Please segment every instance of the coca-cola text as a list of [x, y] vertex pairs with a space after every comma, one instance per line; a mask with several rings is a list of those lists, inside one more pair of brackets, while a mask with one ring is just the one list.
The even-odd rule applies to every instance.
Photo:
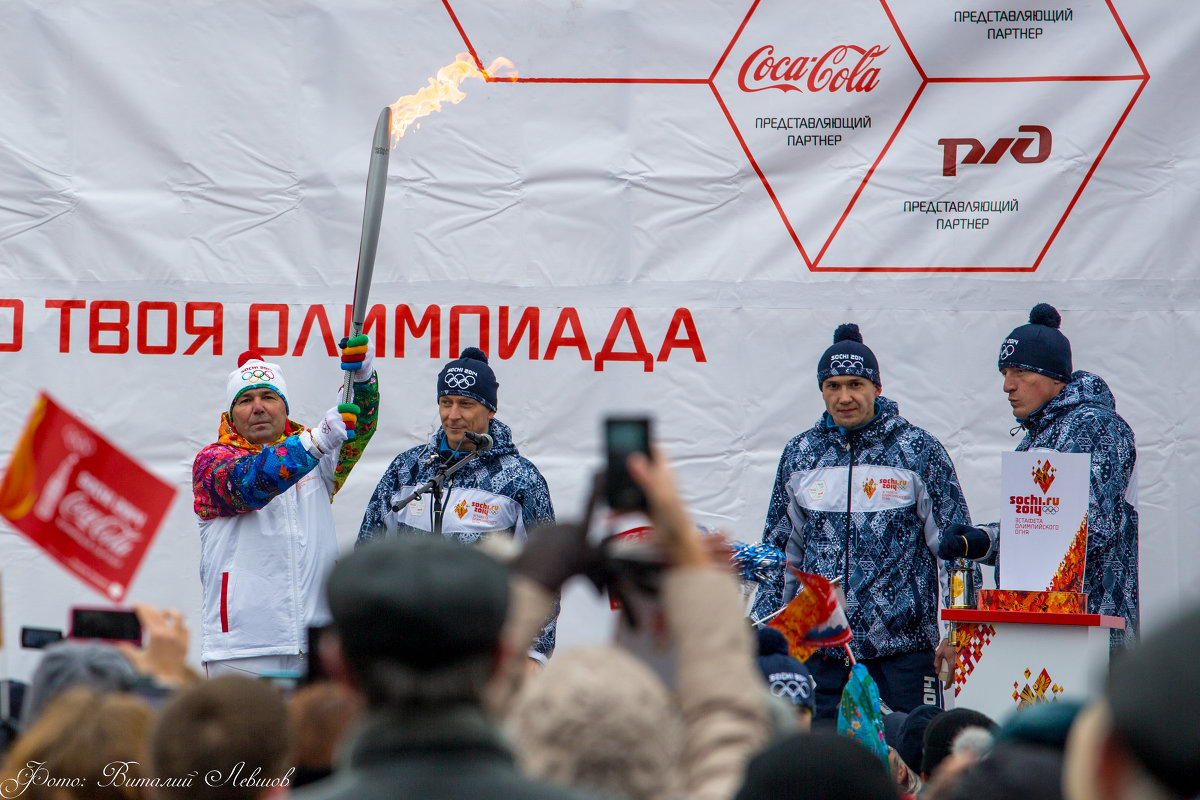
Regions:
[[[738, 76], [738, 85], [744, 92], [754, 92], [773, 88], [785, 91], [804, 91], [799, 84], [804, 84], [809, 92], [829, 91], [870, 92], [879, 84], [880, 69], [873, 62], [890, 48], [875, 45], [867, 49], [853, 45], [836, 45], [820, 56], [774, 56], [774, 45], [766, 45], [754, 51], [744, 62]], [[851, 66], [850, 61], [856, 54], [858, 59]], [[757, 85], [766, 81], [774, 82]]]

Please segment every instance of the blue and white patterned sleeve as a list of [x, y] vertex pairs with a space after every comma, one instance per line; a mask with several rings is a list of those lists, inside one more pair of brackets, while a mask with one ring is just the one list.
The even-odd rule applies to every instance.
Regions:
[[[791, 455], [795, 447], [790, 442], [781, 455], [764, 527], [762, 543], [785, 551], [793, 532], [791, 517], [788, 513], [788, 506], [791, 501], [786, 488], [787, 479], [791, 472]], [[784, 566], [780, 565], [770, 576], [768, 581], [761, 583], [756, 597], [752, 614], [755, 619], [761, 619], [773, 613], [783, 604]]]

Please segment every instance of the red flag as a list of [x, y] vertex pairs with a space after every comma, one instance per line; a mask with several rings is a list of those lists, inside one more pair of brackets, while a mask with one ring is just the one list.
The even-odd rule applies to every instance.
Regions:
[[79, 578], [115, 602], [122, 600], [177, 490], [143, 468], [41, 392], [0, 485], [0, 514], [43, 550]]
[[788, 641], [792, 655], [799, 660], [805, 660], [817, 649], [844, 645], [851, 641], [852, 635], [845, 612], [830, 581], [822, 576], [793, 570], [798, 579], [799, 587], [796, 595], [788, 604], [769, 624], [783, 633]]
[[[616, 541], [627, 544], [642, 545], [640, 544], [650, 545], [653, 541], [653, 526], [639, 526], [614, 534], [612, 538]], [[609, 591], [610, 610], [619, 611], [623, 608], [620, 598]]]

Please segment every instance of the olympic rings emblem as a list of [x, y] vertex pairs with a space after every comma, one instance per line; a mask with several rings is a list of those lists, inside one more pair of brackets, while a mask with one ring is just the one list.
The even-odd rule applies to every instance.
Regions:
[[857, 361], [851, 361], [849, 360], [841, 361], [834, 360], [829, 363], [832, 370], [845, 370], [850, 371], [856, 374], [861, 374], [865, 371], [864, 363]]
[[1012, 356], [1015, 351], [1015, 345], [1010, 343], [1005, 343], [1000, 350], [999, 359], [1002, 361]]
[[473, 386], [476, 381], [474, 376], [461, 373], [450, 373], [445, 378], [445, 382], [448, 387], [456, 389], [465, 389]]
[[269, 382], [275, 379], [273, 372], [269, 369], [255, 367], [243, 371], [241, 378], [244, 381]]
[[799, 698], [806, 701], [811, 695], [813, 689], [807, 680], [787, 679], [785, 680], [777, 680], [772, 683], [770, 687], [771, 693], [777, 697], [789, 698]]

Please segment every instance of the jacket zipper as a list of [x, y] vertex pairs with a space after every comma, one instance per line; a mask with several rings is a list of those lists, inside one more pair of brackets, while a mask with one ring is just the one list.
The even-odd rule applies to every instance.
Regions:
[[[847, 605], [849, 605], [849, 596], [851, 589], [849, 577], [851, 536], [852, 532], [852, 507], [854, 452], [853, 442], [848, 431], [847, 434], [847, 443], [849, 454], [847, 497], [847, 512], [844, 554], [843, 592], [847, 599]], [[845, 659], [846, 666], [850, 666], [850, 659], [848, 654]]]
[[848, 593], [850, 589], [849, 578], [851, 536], [852, 532], [852, 500], [853, 482], [854, 448], [848, 436], [849, 462], [848, 472], [847, 511], [844, 558], [843, 590]]

